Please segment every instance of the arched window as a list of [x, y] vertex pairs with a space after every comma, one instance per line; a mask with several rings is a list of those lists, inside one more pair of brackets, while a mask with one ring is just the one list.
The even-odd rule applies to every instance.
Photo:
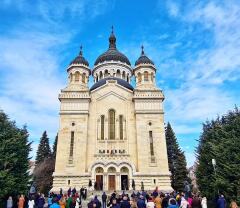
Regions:
[[100, 79], [104, 78], [103, 77], [103, 74], [101, 70], [100, 72]]
[[104, 140], [104, 124], [105, 116], [103, 115], [101, 115], [101, 140]]
[[108, 121], [109, 125], [109, 138], [110, 140], [114, 140], [115, 138], [115, 110], [112, 109], [110, 110], [109, 111]]
[[120, 70], [117, 70], [116, 75], [117, 78], [121, 78]]
[[141, 83], [142, 79], [142, 78], [140, 71], [137, 75], [138, 81], [138, 83]]
[[120, 115], [119, 118], [119, 134], [120, 140], [123, 140], [123, 115]]
[[77, 71], [75, 74], [75, 82], [79, 82], [80, 77], [80, 73]]
[[122, 79], [126, 80], [125, 79], [126, 77], [126, 74], [124, 70], [122, 74]]
[[148, 81], [148, 72], [146, 70], [144, 73], [144, 81]]
[[98, 82], [98, 74], [96, 77], [96, 82]]
[[108, 70], [105, 70], [104, 74], [104, 78], [105, 78], [109, 76]]
[[86, 83], [86, 74], [84, 72], [82, 75], [82, 82], [85, 83]]
[[74, 74], [70, 73], [70, 82], [74, 81], [73, 80], [73, 75]]
[[127, 82], [129, 82], [129, 75], [127, 75]]

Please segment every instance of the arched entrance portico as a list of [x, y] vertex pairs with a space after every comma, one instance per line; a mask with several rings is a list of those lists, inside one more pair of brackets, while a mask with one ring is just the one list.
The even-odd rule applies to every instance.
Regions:
[[111, 191], [118, 190], [130, 190], [130, 182], [132, 179], [133, 172], [135, 169], [128, 163], [127, 162], [115, 163], [112, 162], [108, 163], [98, 162], [100, 163], [95, 163], [90, 169], [90, 170], [92, 174], [92, 179], [94, 186], [95, 184], [94, 188], [97, 190], [103, 190], [107, 191], [107, 190]]

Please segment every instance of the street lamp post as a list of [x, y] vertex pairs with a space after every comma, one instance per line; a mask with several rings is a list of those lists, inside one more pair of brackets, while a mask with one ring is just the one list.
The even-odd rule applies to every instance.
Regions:
[[[215, 177], [215, 181], [217, 181], [217, 177], [216, 168], [216, 159], [212, 159], [212, 163], [214, 171]], [[219, 194], [219, 190], [217, 190], [218, 195]]]

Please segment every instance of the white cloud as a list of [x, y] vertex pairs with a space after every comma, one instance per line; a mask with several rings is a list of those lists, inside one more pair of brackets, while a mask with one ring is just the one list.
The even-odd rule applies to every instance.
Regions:
[[171, 16], [176, 17], [178, 16], [180, 11], [179, 6], [179, 5], [174, 2], [169, 0], [168, 2], [167, 0], [167, 5], [168, 11]]
[[[53, 140], [57, 132], [59, 123], [59, 119], [58, 115], [59, 109], [58, 93], [66, 84], [67, 78], [66, 74], [58, 73], [65, 70], [62, 66], [62, 58], [61, 51], [72, 39], [75, 33], [80, 31], [82, 26], [88, 21], [112, 8], [114, 1], [108, 5], [106, 0], [97, 1], [90, 4], [88, 0], [70, 2], [65, 0], [52, 3], [46, 0], [36, 1], [33, 5], [25, 0], [14, 1], [10, 0], [5, 0], [0, 10], [5, 9], [16, 9], [22, 13], [21, 17], [15, 27], [10, 29], [7, 34], [0, 37], [0, 108], [4, 110], [12, 119], [17, 121], [17, 125], [21, 126], [27, 124], [30, 135], [30, 140], [34, 141], [32, 154], [34, 158], [37, 146], [36, 141], [38, 142], [44, 130], [47, 130], [49, 138]], [[76, 24], [76, 17], [78, 20], [78, 28], [69, 31], [72, 22]], [[65, 18], [68, 17], [68, 22]]]

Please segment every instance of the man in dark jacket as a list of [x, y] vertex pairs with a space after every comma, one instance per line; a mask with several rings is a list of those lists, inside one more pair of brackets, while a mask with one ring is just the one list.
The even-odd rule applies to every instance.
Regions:
[[43, 195], [42, 195], [38, 198], [37, 203], [37, 207], [39, 208], [43, 208], [44, 204], [45, 204], [45, 200]]
[[106, 204], [107, 196], [105, 192], [103, 192], [102, 197], [102, 207], [105, 208], [106, 208]]
[[96, 203], [96, 208], [101, 208], [101, 202], [98, 200], [97, 195], [94, 197], [93, 203], [94, 202], [95, 205]]
[[140, 208], [146, 208], [146, 205], [144, 197], [141, 195], [140, 196], [140, 197], [137, 202], [137, 207]]
[[111, 208], [120, 208], [120, 205], [118, 204], [116, 199], [113, 199], [112, 201]]
[[224, 195], [220, 195], [218, 200], [217, 201], [217, 208], [226, 208], [226, 201], [224, 197]]
[[169, 195], [167, 194], [166, 193], [162, 201], [162, 208], [167, 208], [168, 206], [169, 199]]
[[120, 204], [120, 208], [131, 208], [131, 206], [128, 200], [127, 201], [127, 196], [124, 196], [122, 202]]

